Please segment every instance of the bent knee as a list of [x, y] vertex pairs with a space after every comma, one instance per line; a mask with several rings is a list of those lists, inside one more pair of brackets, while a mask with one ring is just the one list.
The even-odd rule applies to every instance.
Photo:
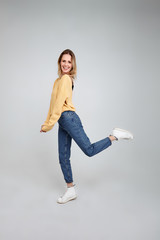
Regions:
[[85, 149], [84, 152], [88, 157], [92, 157], [93, 155], [93, 150], [91, 149]]

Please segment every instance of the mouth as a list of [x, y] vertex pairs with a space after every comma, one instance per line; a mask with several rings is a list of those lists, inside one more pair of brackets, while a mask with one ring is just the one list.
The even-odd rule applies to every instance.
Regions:
[[70, 70], [70, 68], [63, 67], [63, 70], [66, 71]]

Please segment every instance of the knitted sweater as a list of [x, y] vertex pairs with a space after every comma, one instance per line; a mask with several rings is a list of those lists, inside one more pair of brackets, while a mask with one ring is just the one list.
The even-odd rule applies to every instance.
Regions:
[[43, 125], [42, 130], [47, 132], [47, 131], [51, 130], [60, 117], [62, 112], [70, 110], [70, 111], [74, 111], [76, 110], [73, 105], [72, 102], [72, 82], [70, 77], [66, 74], [64, 74], [61, 78], [57, 78], [54, 83], [52, 92], [51, 96], [50, 105], [48, 113], [47, 118]]

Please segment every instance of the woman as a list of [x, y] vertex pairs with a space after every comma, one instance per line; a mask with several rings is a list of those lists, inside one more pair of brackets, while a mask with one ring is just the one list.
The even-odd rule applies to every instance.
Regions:
[[79, 117], [76, 113], [72, 101], [72, 91], [74, 87], [74, 81], [76, 77], [77, 68], [76, 65], [76, 59], [74, 53], [69, 49], [65, 49], [60, 55], [58, 61], [58, 73], [59, 77], [55, 80], [51, 97], [49, 110], [46, 120], [42, 126], [40, 132], [46, 132], [52, 129], [56, 122], [58, 121], [59, 124], [58, 137], [59, 162], [64, 176], [65, 181], [67, 185], [67, 190], [64, 195], [57, 200], [58, 203], [65, 203], [76, 198], [77, 197], [74, 186], [73, 181], [71, 165], [70, 163], [71, 147], [72, 137], [78, 145], [87, 156], [91, 157], [107, 148], [111, 145], [113, 141], [120, 139], [133, 139], [133, 135], [128, 131], [116, 128], [113, 131], [112, 135], [92, 144], [86, 134], [83, 128], [82, 123]]

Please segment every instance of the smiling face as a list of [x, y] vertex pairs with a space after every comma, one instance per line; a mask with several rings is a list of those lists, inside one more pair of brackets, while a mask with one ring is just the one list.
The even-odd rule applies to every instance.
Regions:
[[66, 74], [70, 72], [72, 68], [72, 63], [71, 59], [72, 61], [71, 56], [70, 54], [64, 54], [62, 57], [60, 64], [62, 72], [62, 74]]

